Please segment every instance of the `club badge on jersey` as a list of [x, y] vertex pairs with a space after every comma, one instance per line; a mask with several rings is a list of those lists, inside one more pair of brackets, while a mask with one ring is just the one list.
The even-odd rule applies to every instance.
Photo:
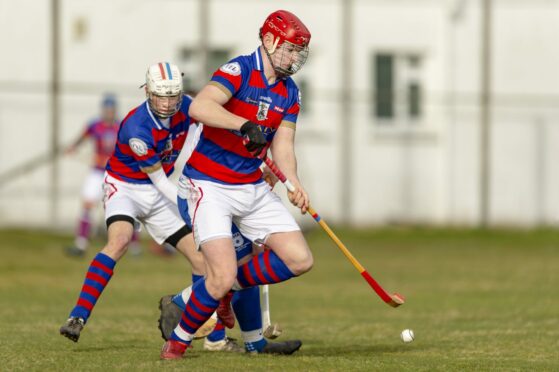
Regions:
[[268, 116], [268, 112], [270, 105], [271, 104], [261, 101], [258, 104], [257, 120], [260, 121], [264, 121], [266, 120]]
[[145, 156], [148, 152], [148, 147], [146, 143], [140, 139], [136, 138], [131, 138], [129, 141], [129, 145], [132, 151], [137, 155], [141, 157], [141, 156]]

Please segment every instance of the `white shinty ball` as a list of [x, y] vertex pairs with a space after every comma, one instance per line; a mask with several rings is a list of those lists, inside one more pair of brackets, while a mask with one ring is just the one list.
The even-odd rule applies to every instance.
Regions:
[[409, 343], [413, 341], [414, 339], [414, 334], [413, 330], [409, 329], [406, 329], [402, 331], [400, 336], [403, 342], [405, 343]]

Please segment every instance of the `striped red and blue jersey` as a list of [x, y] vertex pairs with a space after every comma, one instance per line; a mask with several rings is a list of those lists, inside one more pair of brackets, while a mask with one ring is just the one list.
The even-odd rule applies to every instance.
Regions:
[[[259, 125], [267, 140], [269, 146], [280, 124], [291, 126], [294, 128], [300, 108], [299, 91], [295, 83], [290, 77], [279, 79], [273, 84], [269, 85], [263, 71], [262, 57], [260, 48], [250, 55], [237, 57], [219, 68], [213, 75], [210, 83], [218, 87], [232, 98], [223, 106], [229, 111]], [[209, 180], [224, 184], [245, 184], [262, 182], [262, 174], [259, 168], [262, 161], [251, 156], [242, 143], [242, 137], [239, 131], [204, 126], [200, 139], [183, 171], [185, 176], [195, 179]]]
[[184, 95], [179, 111], [170, 118], [170, 129], [165, 128], [159, 119], [151, 111], [147, 101], [130, 112], [121, 123], [114, 152], [108, 162], [106, 169], [108, 174], [122, 181], [137, 184], [151, 184], [149, 177], [143, 170], [161, 162], [164, 172], [169, 175], [173, 172], [175, 163], [186, 139], [189, 126], [193, 121], [188, 114], [191, 101], [190, 97]]
[[112, 122], [107, 122], [101, 119], [97, 119], [90, 122], [85, 129], [84, 137], [93, 139], [95, 150], [93, 160], [93, 166], [98, 169], [104, 170], [108, 160], [113, 152], [119, 128], [118, 121]]

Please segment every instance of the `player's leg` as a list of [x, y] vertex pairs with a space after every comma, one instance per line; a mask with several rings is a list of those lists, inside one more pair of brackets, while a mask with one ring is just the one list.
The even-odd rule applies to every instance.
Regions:
[[258, 255], [254, 256], [252, 260], [239, 267], [237, 278], [234, 288], [243, 288], [258, 285], [278, 283], [303, 274], [312, 268], [313, 260], [312, 255], [300, 230], [292, 232], [281, 232], [271, 234], [265, 242], [268, 249]]
[[[165, 340], [169, 339], [174, 329], [178, 324], [192, 291], [192, 286], [190, 286], [177, 294], [164, 296], [160, 299], [159, 306], [160, 312], [159, 327], [162, 336]], [[177, 237], [176, 233], [165, 241], [175, 247], [190, 262], [192, 269], [192, 283], [194, 284], [204, 276], [205, 272], [205, 264], [202, 253], [197, 250], [190, 230], [185, 225], [182, 229], [188, 229], [188, 234], [182, 237], [176, 242]], [[196, 338], [205, 337], [211, 333], [216, 325], [215, 316], [214, 319], [209, 319], [196, 334]]]
[[279, 342], [272, 342], [265, 339], [263, 333], [260, 300], [260, 291], [258, 287], [250, 287], [234, 293], [232, 303], [239, 325], [241, 329], [241, 333], [245, 346], [247, 352], [269, 354], [279, 354], [288, 355], [293, 353], [299, 349], [302, 344], [300, 340], [290, 340]]
[[238, 268], [237, 279], [234, 288], [239, 289], [257, 285], [278, 283], [300, 275], [312, 268], [313, 260], [310, 250], [297, 224], [292, 216], [282, 203], [278, 196], [274, 194], [264, 184], [255, 187], [257, 196], [254, 212], [235, 221], [242, 233], [253, 241], [264, 242], [269, 249], [257, 255], [250, 261]]
[[[302, 346], [300, 340], [290, 340], [282, 342], [270, 342], [265, 339], [263, 335], [263, 326], [259, 287], [251, 287], [235, 292], [232, 302], [234, 311], [241, 329], [241, 333], [245, 346], [247, 352], [256, 353], [287, 354], [291, 354], [296, 351]], [[238, 266], [241, 266], [250, 261], [254, 254], [259, 254], [262, 250], [257, 246], [253, 246], [252, 242], [241, 234], [237, 227], [233, 224], [233, 239], [237, 254]]]
[[91, 231], [91, 211], [94, 206], [90, 203], [84, 200], [82, 207], [81, 213], [78, 221], [76, 233], [74, 240], [74, 245], [67, 248], [66, 251], [67, 254], [73, 256], [83, 256], [85, 253], [89, 244], [90, 237]]
[[[233, 312], [231, 310], [219, 313], [218, 322], [213, 322], [214, 315], [196, 332], [196, 338], [201, 337], [208, 336], [210, 341], [216, 342], [226, 340], [224, 327], [233, 328], [235, 319]], [[205, 265], [202, 255], [197, 249], [192, 236], [186, 245], [187, 249], [184, 253], [193, 265], [193, 284], [197, 281], [196, 275], [205, 275], [205, 268], [197, 269], [197, 266]], [[190, 227], [192, 226], [189, 210], [188, 203], [184, 196], [184, 192], [180, 192], [177, 205], [182, 220]], [[181, 296], [175, 296], [174, 302], [183, 309], [187, 301], [183, 301]], [[216, 349], [222, 347], [222, 341], [219, 344], [213, 345], [208, 344], [208, 348]], [[214, 324], [214, 328], [210, 329], [211, 334], [208, 335], [207, 329]], [[222, 307], [224, 300], [222, 299], [218, 308]], [[230, 345], [223, 346], [229, 350]], [[180, 179], [183, 180], [178, 184], [184, 184], [184, 179]]]
[[175, 234], [168, 238], [164, 241], [177, 249], [189, 262], [192, 268], [193, 282], [194, 283], [200, 278], [205, 275], [205, 265], [204, 258], [201, 252], [197, 250], [191, 230], [192, 229], [185, 224], [181, 229], [180, 235]]
[[[184, 310], [192, 292], [192, 284], [175, 295], [167, 295], [162, 297], [159, 304], [160, 316], [158, 322], [158, 327], [161, 333], [162, 338], [166, 341], [170, 339], [172, 333], [178, 324], [182, 316]], [[199, 328], [195, 334], [194, 339], [199, 339], [204, 338], [213, 333], [217, 338], [217, 333], [224, 329], [223, 324], [219, 321], [215, 312], [214, 312], [210, 318]], [[194, 283], [204, 276], [192, 275], [193, 283]], [[223, 337], [220, 339], [225, 339], [225, 332], [223, 332]]]
[[[233, 213], [236, 207], [232, 204], [237, 202], [232, 190], [211, 182], [181, 178], [179, 182], [179, 205], [182, 199], [187, 201], [188, 207], [188, 217], [193, 223], [194, 237], [203, 254], [206, 265], [206, 277], [195, 283], [180, 322], [173, 332], [171, 339], [165, 343], [161, 352], [161, 359], [171, 359], [180, 358], [193, 339], [195, 333], [217, 308], [220, 300], [229, 292], [235, 280], [237, 268], [237, 262], [233, 245], [231, 230]], [[239, 192], [244, 192], [239, 188]]]
[[[236, 292], [233, 297], [233, 306], [241, 328], [243, 339], [245, 343], [246, 350], [250, 352], [280, 354], [291, 354], [300, 348], [301, 344], [300, 340], [290, 340], [282, 342], [268, 342], [263, 336], [262, 321], [260, 303], [260, 295], [258, 287], [253, 287]], [[233, 341], [225, 336], [225, 331], [221, 332], [223, 327], [220, 328], [218, 323], [215, 330], [208, 336], [204, 342], [204, 350], [228, 351], [243, 352], [244, 350]], [[252, 242], [241, 235], [239, 231], [233, 224], [232, 233], [236, 256], [239, 266], [245, 263], [252, 257], [253, 247]], [[175, 325], [179, 322], [181, 314], [176, 312], [180, 306], [184, 310], [184, 305], [189, 299], [191, 292], [190, 286], [175, 297], [180, 297], [180, 301], [176, 301], [174, 306], [168, 306], [174, 313], [172, 315], [170, 310], [167, 314], [162, 314], [160, 322], [168, 322]], [[163, 335], [164, 339], [166, 340], [170, 337]]]
[[[231, 299], [240, 296], [236, 293], [229, 292], [221, 301], [216, 312], [219, 316], [216, 326], [212, 333], [208, 335], [204, 341], [204, 350], [242, 352], [246, 350], [237, 344], [234, 340], [227, 337], [220, 319], [228, 319], [231, 324], [228, 328], [232, 328], [234, 324], [235, 314], [231, 306]], [[244, 237], [234, 224], [231, 229], [233, 245], [235, 249], [237, 264], [245, 262], [249, 259], [252, 253], [252, 242]], [[255, 306], [260, 307], [259, 300]], [[259, 310], [257, 310], [250, 315], [254, 315]]]
[[[175, 295], [168, 295], [161, 298], [159, 307], [161, 312], [159, 320], [159, 326], [162, 336], [165, 340], [169, 339], [173, 330], [177, 326], [183, 311], [184, 310], [192, 292], [192, 285]], [[190, 262], [192, 269], [192, 284], [195, 283], [205, 275], [205, 264], [202, 253], [198, 251], [192, 234], [190, 234], [179, 241], [176, 245], [176, 249]], [[184, 224], [191, 229], [191, 221], [188, 212], [188, 205], [186, 199], [179, 197], [177, 209]], [[211, 333], [217, 323], [210, 318], [197, 333], [196, 337], [204, 337]]]
[[[203, 278], [205, 274], [205, 264], [203, 256], [201, 252], [197, 250], [195, 244], [192, 233], [190, 233], [180, 240], [176, 245], [176, 249], [188, 260], [191, 265], [192, 279], [192, 284], [195, 284], [199, 280]], [[172, 297], [172, 302], [174, 303], [183, 311], [192, 291], [192, 286], [190, 286]], [[176, 323], [173, 328], [176, 326]]]
[[139, 238], [139, 232], [135, 230], [134, 231], [129, 246], [129, 250], [132, 255], [135, 256], [140, 256], [142, 253], [142, 251]]
[[179, 324], [172, 333], [170, 340], [166, 342], [161, 352], [161, 359], [174, 359], [182, 357], [186, 349], [191, 343], [197, 330], [212, 314], [217, 309], [220, 299], [231, 289], [236, 271], [236, 259], [231, 238], [218, 238], [202, 243], [201, 249], [206, 263], [207, 276], [197, 281], [192, 288], [192, 293], [187, 303]]
[[[159, 320], [159, 328], [164, 339], [167, 340], [171, 337], [172, 332], [178, 324], [192, 292], [192, 286], [189, 286], [177, 294], [162, 297], [159, 306], [161, 312]], [[201, 338], [206, 337], [206, 341], [203, 347], [207, 350], [218, 351], [245, 351], [227, 338], [223, 323], [218, 319], [214, 313], [198, 330], [195, 335], [195, 338]], [[191, 234], [180, 242], [177, 248], [190, 262], [192, 266], [192, 283], [195, 284], [198, 280], [202, 279], [205, 273], [205, 264], [202, 253], [196, 249], [192, 234]], [[179, 209], [182, 205], [179, 201]]]
[[[192, 285], [174, 296], [170, 295], [161, 298], [159, 307], [161, 311], [159, 321], [159, 328], [164, 339], [167, 340], [171, 337], [172, 332], [178, 324], [192, 292]], [[224, 325], [216, 316], [215, 313], [195, 332], [195, 338], [206, 338], [204, 345], [204, 350], [221, 351], [244, 352], [244, 349], [240, 347], [232, 340], [226, 337]], [[205, 272], [205, 264], [202, 253], [196, 249], [192, 233], [179, 242], [177, 249], [188, 259], [192, 266], [192, 283], [194, 284], [204, 276]], [[185, 200], [179, 200], [179, 209], [184, 221], [190, 222], [189, 218], [185, 219], [183, 215], [188, 211]], [[234, 323], [234, 315], [231, 314]]]
[[[181, 217], [177, 208], [164, 198], [161, 198], [160, 202], [168, 203], [165, 208], [157, 208], [159, 212], [144, 219], [144, 223], [148, 231], [157, 242], [161, 243], [164, 238], [164, 242], [174, 247], [185, 256], [192, 266], [192, 281], [194, 285], [204, 277], [206, 268], [203, 254], [197, 250], [189, 227]], [[188, 297], [183, 299], [183, 295], [177, 295], [173, 297], [169, 296], [163, 297], [160, 302], [161, 315], [159, 325], [161, 331], [164, 338], [170, 337], [173, 329], [179, 323], [182, 312], [177, 309], [185, 309], [188, 301]], [[225, 332], [222, 326], [219, 323], [213, 337], [217, 339], [225, 339]], [[177, 226], [181, 226], [179, 230], [172, 233], [169, 237], [169, 232], [174, 230]], [[212, 320], [210, 325], [204, 324], [205, 329], [216, 323]], [[209, 334], [206, 330], [204, 335]]]
[[82, 190], [82, 210], [77, 225], [76, 233], [73, 246], [66, 248], [66, 254], [74, 256], [83, 256], [87, 249], [90, 241], [92, 221], [91, 212], [100, 201], [102, 196], [103, 172], [97, 169], [92, 169], [84, 182]]
[[91, 263], [88, 269], [76, 304], [71, 312], [67, 321], [60, 329], [61, 334], [75, 342], [79, 339], [81, 331], [89, 318], [92, 311], [103, 291], [112, 277], [114, 268], [117, 262], [125, 252], [132, 235], [134, 227], [134, 218], [123, 215], [113, 216], [107, 220], [108, 228], [108, 242], [101, 252], [97, 254]]
[[143, 191], [139, 191], [129, 187], [128, 184], [119, 181], [107, 176], [103, 185], [105, 193], [105, 215], [108, 232], [108, 243], [95, 257], [89, 267], [76, 305], [72, 311], [68, 320], [60, 329], [61, 334], [76, 342], [78, 341], [81, 332], [101, 294], [111, 278], [117, 261], [125, 254], [136, 224], [136, 217], [141, 214], [143, 209], [140, 201], [144, 199]]

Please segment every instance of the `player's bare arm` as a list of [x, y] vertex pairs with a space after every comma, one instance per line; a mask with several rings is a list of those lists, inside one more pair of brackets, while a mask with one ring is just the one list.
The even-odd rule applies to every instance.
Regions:
[[203, 88], [197, 95], [190, 106], [189, 113], [192, 117], [206, 125], [225, 129], [240, 130], [241, 126], [247, 121], [247, 119], [227, 111], [223, 106], [228, 102], [231, 97], [229, 93], [215, 85], [210, 83]]
[[293, 205], [301, 209], [302, 214], [306, 213], [310, 202], [308, 195], [302, 186], [297, 175], [297, 163], [294, 148], [295, 130], [292, 125], [282, 125], [278, 129], [274, 137], [271, 148], [272, 157], [280, 169], [282, 169], [287, 178], [290, 180], [295, 188], [294, 192], [288, 192], [288, 198]]

